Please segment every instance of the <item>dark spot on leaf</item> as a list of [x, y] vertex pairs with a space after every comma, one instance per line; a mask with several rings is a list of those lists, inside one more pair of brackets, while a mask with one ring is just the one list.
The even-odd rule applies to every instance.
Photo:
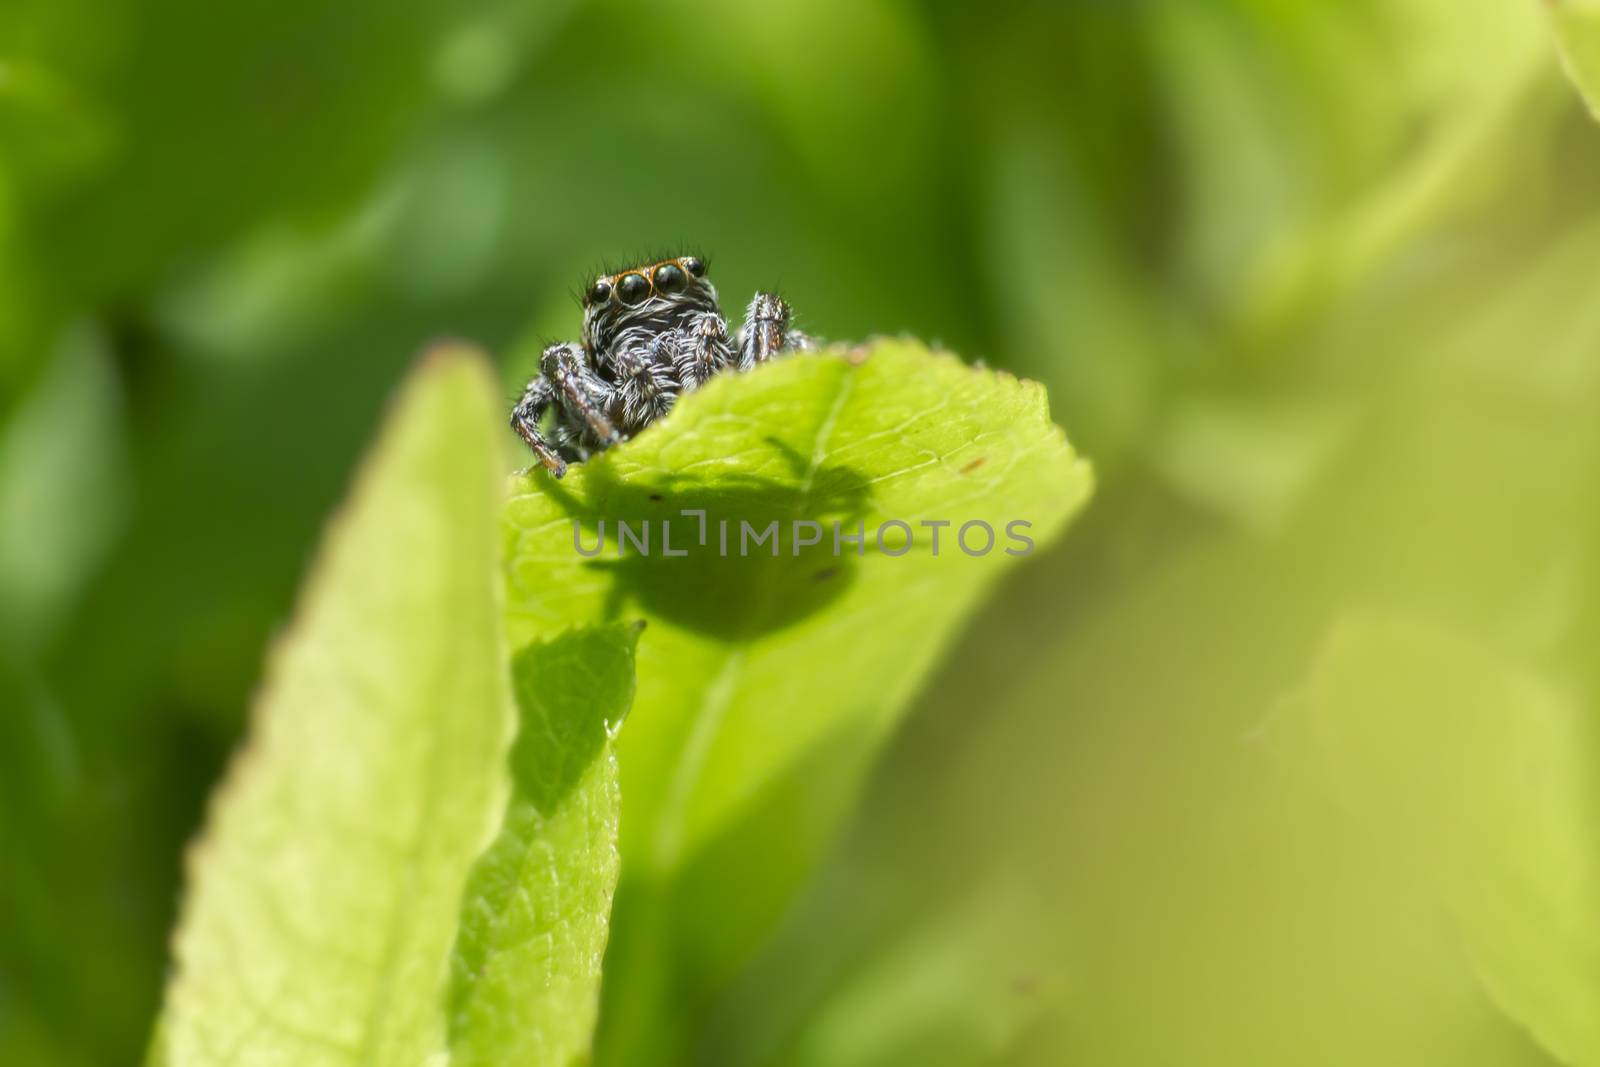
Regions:
[[978, 457], [967, 464], [960, 469], [960, 474], [966, 474], [971, 472], [983, 465], [986, 461], [986, 457]]
[[661, 494], [655, 493], [650, 493], [648, 499], [654, 502], [661, 502], [664, 498]]
[[831, 578], [838, 574], [840, 568], [834, 567], [829, 567], [818, 571], [813, 574], [813, 580], [820, 582]]

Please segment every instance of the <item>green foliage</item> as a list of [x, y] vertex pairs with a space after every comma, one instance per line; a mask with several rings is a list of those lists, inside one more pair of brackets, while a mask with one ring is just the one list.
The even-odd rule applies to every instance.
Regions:
[[[625, 804], [623, 881], [602, 1040], [644, 1051], [694, 1018], [768, 930], [835, 831], [870, 760], [979, 596], [1020, 553], [1049, 542], [1090, 493], [1090, 472], [1049, 421], [1042, 389], [902, 341], [781, 360], [748, 375], [720, 377], [679, 405], [670, 420], [554, 483], [540, 471], [516, 485], [508, 510], [511, 633], [515, 644], [577, 621], [640, 616], [650, 621], [639, 658], [639, 698], [633, 721], [620, 743]], [[650, 532], [650, 557], [619, 553], [619, 523]], [[604, 523], [607, 549], [591, 562], [575, 552], [575, 537], [592, 552]], [[798, 546], [795, 520], [813, 521], [812, 546]], [[1030, 546], [1007, 538], [1007, 525], [1027, 522]], [[665, 558], [662, 520], [670, 520], [671, 549], [687, 556]], [[749, 537], [775, 524], [778, 538], [757, 546]]]
[[[592, 952], [538, 997], [516, 992], [563, 950], [599, 943], [572, 909], [599, 911], [615, 877], [595, 1061], [771, 1067], [782, 1062], [1534, 1067], [1594, 1060], [1593, 741], [1600, 635], [1600, 226], [1592, 0], [1252, 0], [1002, 3], [707, 0], [691, 9], [611, 0], [267, 2], [9, 0], [0, 19], [0, 1063], [64, 1067], [132, 1063], [149, 1041], [178, 907], [215, 898], [181, 888], [181, 861], [230, 752], [241, 747], [263, 647], [284, 624], [316, 538], [414, 351], [449, 333], [504, 355], [499, 392], [461, 436], [501, 473], [524, 461], [502, 419], [546, 340], [576, 333], [572, 291], [596, 262], [686, 240], [706, 253], [728, 310], [780, 285], [813, 335], [840, 340], [907, 331], [1041, 384], [1097, 479], [1094, 508], [1008, 581], [988, 584], [1008, 559], [844, 557], [747, 557], [748, 587], [706, 557], [576, 559], [571, 520], [591, 545], [602, 505], [631, 518], [718, 502], [784, 521], [810, 496], [825, 521], [958, 504], [996, 468], [921, 469], [861, 489], [856, 459], [828, 460], [801, 494], [828, 390], [886, 367], [919, 368], [873, 384], [874, 410], [946, 385], [1027, 445], [1031, 390], [890, 343], [857, 369], [830, 353], [691, 398], [669, 424], [563, 484], [524, 478], [476, 564], [512, 566], [500, 726], [470, 839], [449, 842], [456, 899], [429, 904], [427, 1042], [464, 1060], [512, 1038], [585, 1048], [594, 1001]], [[516, 667], [574, 676], [579, 648], [619, 661], [640, 617], [638, 709], [608, 742], [626, 673], [606, 669], [590, 714], [534, 684], [521, 707], [596, 759], [515, 769]], [[519, 894], [505, 880], [554, 840], [586, 866], [571, 898], [533, 861]], [[617, 859], [602, 860], [608, 744], [617, 757]], [[1083, 468], [1035, 438], [1065, 508]], [[667, 479], [712, 439], [741, 451]], [[773, 406], [754, 440], [735, 389]]]
[[1591, 0], [1548, 0], [1547, 6], [1559, 41], [1567, 71], [1588, 102], [1592, 112], [1600, 118], [1600, 7]]
[[[503, 808], [505, 742], [512, 722], [496, 585], [494, 395], [477, 360], [447, 350], [432, 353], [402, 397], [345, 510], [328, 538], [292, 629], [272, 659], [252, 738], [230, 773], [191, 861], [190, 889], [174, 943], [176, 969], [152, 1060], [171, 1065], [248, 1062], [417, 1064], [446, 1042], [443, 998], [467, 874]], [[477, 1001], [496, 999], [503, 973], [483, 974], [495, 934], [475, 928], [462, 950], [489, 989], [471, 996], [458, 1026], [471, 1030]], [[609, 824], [600, 819], [600, 842], [560, 857], [609, 879]], [[507, 834], [545, 832], [526, 826], [526, 778], [518, 772]], [[556, 969], [587, 966], [592, 945], [551, 960]], [[603, 746], [584, 743], [573, 764], [600, 759]], [[603, 774], [593, 793], [602, 808], [608, 799]], [[552, 1018], [571, 1009], [567, 998], [557, 998]], [[546, 794], [544, 811], [554, 815], [555, 799]]]
[[[499, 765], [508, 716], [491, 525], [494, 412], [476, 359], [449, 348], [431, 355], [404, 393], [307, 590], [299, 619], [272, 663], [253, 738], [222, 791], [192, 865], [190, 894], [176, 938], [177, 969], [153, 1058], [164, 1065], [293, 1057], [298, 1062], [415, 1062], [445, 1046], [457, 1063], [588, 1061], [619, 858], [634, 898], [606, 979], [617, 1005], [608, 1040], [658, 1050], [747, 957], [828, 841], [871, 757], [955, 627], [1010, 558], [1052, 538], [1089, 495], [1089, 472], [1048, 419], [1042, 389], [901, 342], [794, 358], [746, 375], [726, 375], [682, 403], [672, 419], [555, 483], [538, 471], [508, 504], [511, 676], [520, 723], [505, 775]], [[924, 546], [923, 519], [987, 523], [990, 532], [944, 528], [942, 552], [910, 552], [896, 538], [845, 550], [794, 548], [793, 527], [753, 558], [698, 552], [586, 562], [573, 539], [577, 526], [658, 519], [690, 506], [708, 511], [708, 525], [828, 520], [873, 530], [895, 518]], [[619, 763], [612, 741], [633, 699], [635, 627], [619, 620], [641, 615], [650, 623], [638, 665], [642, 696]], [[798, 648], [836, 664], [827, 685], [804, 685], [813, 660]], [[714, 883], [728, 870], [747, 878], [736, 896]], [[493, 841], [484, 839], [506, 784], [510, 791]], [[1001, 541], [1014, 518], [1027, 522], [1027, 540]], [[447, 994], [443, 954], [453, 942]]]
[[[1003, 1062], [1016, 1057], [1027, 1033], [1062, 995], [1057, 953], [1040, 931], [1049, 924], [1041, 904], [1004, 879], [988, 873], [992, 881], [975, 886], [969, 898], [910, 918], [879, 911], [848, 923], [873, 930], [867, 946], [852, 946], [852, 966], [813, 985], [815, 1001], [800, 1018], [783, 1018], [786, 996], [764, 998], [767, 1002], [740, 1004], [760, 1022], [744, 1029], [763, 1041], [757, 1048], [721, 1049], [716, 1062], [770, 1062], [788, 1067], [936, 1063], [949, 1067]], [[854, 894], [835, 901], [836, 906], [861, 908], [862, 897]], [[780, 980], [793, 989], [795, 974], [788, 973]]]
[[122, 445], [115, 379], [103, 339], [85, 328], [66, 334], [50, 366], [0, 435], [0, 629], [14, 647], [37, 647], [45, 643], [121, 522], [126, 494], [122, 479], [126, 474], [120, 453], [105, 454], [106, 447]]
[[612, 742], [633, 698], [637, 626], [570, 630], [546, 643], [529, 645], [513, 662], [513, 675], [520, 727], [510, 758], [512, 793], [499, 834], [477, 862], [467, 885], [452, 970], [450, 1041], [453, 1063], [475, 1064], [588, 1062], [618, 863], [616, 846], [619, 805], [617, 764]]
[[1494, 650], [1413, 622], [1351, 621], [1333, 633], [1306, 690], [1306, 710], [1331, 773], [1370, 833], [1388, 838], [1401, 877], [1416, 878], [1452, 917], [1490, 996], [1564, 1063], [1600, 1064], [1600, 928], [1591, 917], [1600, 882], [1591, 847], [1600, 813], [1584, 768], [1596, 738], [1572, 694], [1500, 659]]

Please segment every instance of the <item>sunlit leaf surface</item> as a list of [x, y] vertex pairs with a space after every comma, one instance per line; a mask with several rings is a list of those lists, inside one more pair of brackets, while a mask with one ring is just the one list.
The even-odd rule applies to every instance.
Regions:
[[482, 363], [448, 351], [431, 357], [409, 383], [321, 551], [290, 630], [271, 658], [250, 737], [217, 797], [203, 839], [192, 849], [188, 895], [175, 939], [176, 969], [152, 1060], [165, 1064], [418, 1064], [445, 1044], [443, 1000], [464, 882], [504, 806], [504, 756], [512, 718], [495, 578], [497, 493], [495, 396]]
[[513, 671], [521, 725], [511, 756], [512, 794], [499, 835], [473, 870], [462, 910], [462, 924], [454, 958], [451, 1004], [452, 1064], [551, 1064], [587, 1062], [598, 1003], [602, 961], [617, 873], [618, 787], [613, 738], [632, 700], [636, 627], [612, 626], [566, 632], [547, 643], [533, 644], [516, 658]]
[[[1043, 389], [904, 341], [794, 356], [748, 374], [720, 376], [645, 434], [555, 482], [539, 470], [517, 484], [507, 523], [512, 645], [580, 620], [645, 618], [650, 624], [639, 646], [639, 699], [621, 742], [624, 870], [601, 1045], [615, 1049], [687, 1023], [698, 1001], [729, 974], [775, 917], [847, 808], [862, 772], [959, 624], [994, 578], [1054, 537], [1090, 492], [1090, 471], [1048, 419]], [[619, 556], [619, 522], [634, 535]]]

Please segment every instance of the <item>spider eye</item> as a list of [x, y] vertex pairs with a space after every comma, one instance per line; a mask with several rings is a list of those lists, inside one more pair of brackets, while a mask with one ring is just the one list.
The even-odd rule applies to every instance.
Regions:
[[623, 304], [631, 306], [641, 303], [648, 295], [650, 291], [650, 283], [643, 275], [636, 273], [630, 273], [623, 276], [617, 284], [617, 292]]
[[705, 276], [706, 270], [706, 266], [703, 260], [698, 257], [686, 257], [682, 262], [684, 267], [691, 274], [697, 278]]
[[653, 274], [654, 287], [658, 293], [667, 294], [674, 294], [680, 292], [685, 288], [687, 281], [686, 276], [681, 268], [674, 264], [668, 264], [660, 265]]
[[610, 298], [612, 287], [608, 280], [601, 279], [596, 281], [589, 289], [586, 295], [586, 302], [592, 306], [603, 304]]

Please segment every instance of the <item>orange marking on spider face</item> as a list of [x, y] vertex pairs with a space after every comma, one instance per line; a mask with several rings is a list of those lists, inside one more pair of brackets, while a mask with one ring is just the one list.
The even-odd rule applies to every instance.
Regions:
[[[667, 259], [650, 264], [629, 268], [610, 275], [597, 278], [595, 284], [605, 282], [613, 291], [617, 290], [622, 279], [630, 275], [638, 275], [643, 278], [649, 287], [649, 293], [646, 299], [655, 298], [658, 294], [655, 282], [655, 274], [662, 266], [671, 265], [678, 267], [691, 282], [697, 276], [688, 268], [688, 261], [696, 257], [686, 255]], [[590, 303], [587, 291], [582, 299], [586, 308]]]
[[678, 267], [688, 274], [690, 273], [684, 262], [691, 257], [685, 256], [666, 259], [658, 262], [631, 267], [600, 279], [608, 282], [614, 286], [624, 277], [630, 274], [639, 274], [654, 287], [654, 274], [660, 267], [671, 264]]

